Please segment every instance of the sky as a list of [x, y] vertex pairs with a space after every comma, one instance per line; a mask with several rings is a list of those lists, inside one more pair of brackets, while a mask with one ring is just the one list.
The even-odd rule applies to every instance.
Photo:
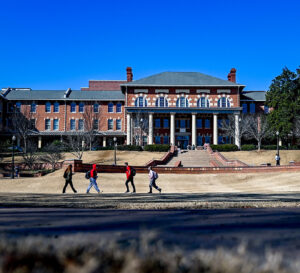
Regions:
[[181, 0], [122, 1], [108, 0], [75, 0], [71, 1], [57, 0], [0, 0], [0, 88], [9, 87], [29, 87], [33, 89], [79, 89], [88, 85], [88, 80], [126, 80], [126, 66], [132, 67], [135, 80], [165, 71], [189, 71], [198, 72], [225, 79], [231, 68], [237, 68], [237, 82], [246, 85], [245, 90], [267, 90], [273, 78], [280, 74], [284, 66], [294, 71], [300, 66], [300, 22], [299, 18], [300, 0]]

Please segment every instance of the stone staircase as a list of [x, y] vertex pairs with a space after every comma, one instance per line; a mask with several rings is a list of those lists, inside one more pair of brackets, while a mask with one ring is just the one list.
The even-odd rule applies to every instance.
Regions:
[[182, 151], [176, 156], [174, 156], [165, 166], [175, 167], [176, 162], [181, 161], [181, 165], [184, 167], [210, 167], [210, 156], [206, 150], [184, 150]]

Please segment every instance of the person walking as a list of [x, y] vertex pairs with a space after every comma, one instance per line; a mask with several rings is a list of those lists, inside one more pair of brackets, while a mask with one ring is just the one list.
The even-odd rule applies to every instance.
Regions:
[[67, 186], [70, 185], [74, 193], [78, 193], [77, 192], [74, 187], [72, 181], [72, 165], [68, 165], [67, 169], [65, 170], [63, 178], [64, 176], [65, 180], [65, 184], [63, 188], [63, 192], [61, 193], [65, 193]]
[[87, 192], [86, 193], [88, 194], [91, 188], [92, 187], [96, 188], [95, 189], [98, 193], [98, 194], [100, 193], [100, 189], [98, 187], [96, 180], [98, 176], [97, 177], [96, 164], [93, 164], [92, 170], [90, 172], [90, 183], [87, 189]]
[[136, 191], [134, 183], [135, 170], [128, 165], [128, 162], [125, 162], [126, 170], [126, 178], [127, 178], [125, 183], [126, 187], [126, 192], [124, 193], [129, 193], [130, 191], [129, 192], [129, 187], [128, 185], [130, 181], [133, 189], [133, 193], [136, 193]]
[[149, 172], [150, 183], [149, 186], [150, 190], [151, 191], [147, 192], [152, 194], [152, 187], [153, 187], [161, 193], [161, 188], [159, 188], [156, 184], [156, 179], [158, 178], [158, 174], [154, 171], [153, 171], [151, 166], [148, 168]]
[[275, 158], [276, 164], [276, 166], [280, 166], [280, 158], [279, 154], [276, 154]]

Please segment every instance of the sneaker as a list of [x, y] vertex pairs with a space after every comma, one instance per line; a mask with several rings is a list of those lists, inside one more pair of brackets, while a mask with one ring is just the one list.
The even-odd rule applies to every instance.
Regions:
[[133, 191], [132, 194], [136, 194], [136, 191]]
[[130, 191], [125, 191], [125, 193], [130, 193]]
[[161, 193], [162, 189], [158, 189], [159, 193]]
[[152, 194], [152, 192], [148, 192], [148, 194]]

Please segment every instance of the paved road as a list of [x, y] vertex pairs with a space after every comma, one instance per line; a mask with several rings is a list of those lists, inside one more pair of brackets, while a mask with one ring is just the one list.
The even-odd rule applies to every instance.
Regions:
[[152, 239], [154, 243], [159, 240], [169, 247], [176, 245], [188, 250], [199, 248], [234, 247], [246, 241], [249, 250], [256, 252], [270, 248], [289, 255], [300, 255], [300, 208], [288, 209], [234, 209], [212, 210], [139, 210], [110, 210], [88, 209], [46, 208], [0, 208], [0, 236], [8, 238], [23, 238], [29, 236], [46, 236], [50, 238], [56, 238], [72, 236], [80, 236], [81, 240], [94, 242], [103, 238], [109, 238], [126, 245], [131, 241], [138, 241], [150, 234], [156, 234]]

